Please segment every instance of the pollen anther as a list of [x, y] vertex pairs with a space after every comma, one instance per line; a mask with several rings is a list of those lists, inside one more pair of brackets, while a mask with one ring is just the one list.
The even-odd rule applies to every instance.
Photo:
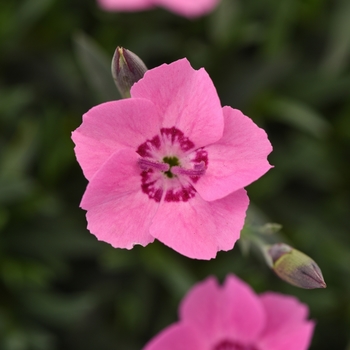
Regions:
[[171, 167], [171, 172], [174, 174], [179, 175], [196, 176], [200, 176], [204, 174], [205, 172], [205, 164], [203, 161], [198, 164], [195, 164], [193, 169], [186, 169], [179, 166], [175, 166]]
[[166, 170], [167, 172], [170, 168], [169, 164], [165, 163], [161, 163], [156, 161], [144, 158], [140, 158], [138, 161], [138, 163], [141, 169], [144, 170], [154, 169], [166, 172]]

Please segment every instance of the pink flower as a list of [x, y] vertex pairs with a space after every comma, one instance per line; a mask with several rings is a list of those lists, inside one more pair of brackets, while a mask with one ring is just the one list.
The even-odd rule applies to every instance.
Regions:
[[147, 9], [156, 6], [160, 6], [168, 9], [183, 16], [189, 17], [189, 18], [203, 15], [211, 12], [220, 0], [98, 0], [100, 6], [104, 9], [108, 11], [134, 11]]
[[240, 112], [229, 107], [222, 108], [214, 86], [204, 69], [194, 70], [185, 58], [168, 65], [164, 65], [148, 71], [131, 89], [132, 98], [104, 103], [93, 108], [84, 115], [82, 125], [72, 134], [77, 158], [89, 183], [80, 206], [87, 211], [88, 228], [98, 239], [109, 243], [115, 247], [131, 249], [135, 244], [145, 245], [157, 239], [185, 256], [201, 259], [212, 259], [219, 250], [231, 250], [243, 226], [249, 200], [243, 188], [261, 176], [271, 167], [266, 158], [271, 149], [266, 133]]
[[250, 287], [233, 275], [229, 275], [221, 288], [215, 279], [211, 277], [193, 287], [184, 298], [180, 306], [179, 313], [180, 321], [165, 329], [147, 344], [144, 350], [258, 350], [304, 350], [308, 348], [314, 328], [314, 322], [307, 320], [308, 310], [307, 306], [301, 303], [294, 297], [271, 292], [267, 292], [261, 295], [256, 295]]

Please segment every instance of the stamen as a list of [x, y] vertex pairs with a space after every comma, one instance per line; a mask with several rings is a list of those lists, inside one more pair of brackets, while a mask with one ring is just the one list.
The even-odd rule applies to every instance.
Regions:
[[141, 169], [144, 170], [154, 169], [166, 172], [166, 170], [167, 172], [170, 168], [169, 164], [165, 163], [162, 163], [148, 159], [144, 158], [140, 158], [138, 161], [138, 163]]
[[203, 161], [198, 164], [196, 164], [194, 165], [194, 169], [187, 169], [177, 166], [175, 166], [171, 167], [171, 172], [174, 174], [179, 175], [196, 176], [200, 176], [204, 174], [206, 169], [205, 168], [205, 164]]

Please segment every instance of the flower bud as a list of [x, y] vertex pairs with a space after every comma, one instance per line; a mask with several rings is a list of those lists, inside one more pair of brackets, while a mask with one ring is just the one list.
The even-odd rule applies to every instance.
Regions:
[[303, 253], [283, 243], [278, 243], [269, 247], [267, 251], [268, 256], [272, 259], [272, 268], [279, 277], [285, 281], [295, 286], [306, 289], [327, 288], [321, 271], [315, 261]]
[[142, 78], [147, 70], [147, 68], [141, 59], [136, 55], [132, 52], [128, 50], [118, 46], [115, 51], [112, 61], [111, 68], [112, 75], [116, 85], [123, 98], [130, 98], [130, 90], [133, 84]]

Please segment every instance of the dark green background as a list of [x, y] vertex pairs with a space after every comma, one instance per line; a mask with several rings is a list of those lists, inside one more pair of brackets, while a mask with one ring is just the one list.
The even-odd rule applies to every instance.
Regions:
[[[350, 164], [350, 2], [346, 0], [222, 0], [221, 5], [209, 16], [191, 21], [160, 9], [138, 13], [120, 14], [102, 12], [93, 0], [16, 0], [0, 2], [0, 268], [0, 349], [9, 350], [86, 350], [138, 350], [158, 331], [177, 319], [177, 304], [194, 283], [213, 273], [221, 280], [231, 271], [251, 284], [256, 291], [273, 290], [295, 295], [310, 306], [311, 318], [318, 320], [311, 350], [350, 349]], [[208, 262], [187, 259], [157, 242], [145, 248], [137, 247], [130, 251], [113, 249], [107, 244], [98, 241], [87, 231], [84, 212], [78, 206], [87, 183], [75, 159], [70, 134], [80, 123], [82, 114], [99, 102], [119, 98], [109, 72], [109, 62], [117, 45], [126, 47], [139, 55], [149, 68], [187, 56], [194, 68], [205, 67], [214, 81], [223, 104], [239, 108], [267, 131], [275, 150], [269, 158], [275, 168], [247, 189], [251, 200], [267, 221], [283, 224], [284, 239], [316, 260], [323, 271], [328, 287], [324, 290], [302, 290], [288, 285], [277, 278], [254, 253], [244, 257], [237, 245], [233, 251], [219, 253], [216, 259]]]

